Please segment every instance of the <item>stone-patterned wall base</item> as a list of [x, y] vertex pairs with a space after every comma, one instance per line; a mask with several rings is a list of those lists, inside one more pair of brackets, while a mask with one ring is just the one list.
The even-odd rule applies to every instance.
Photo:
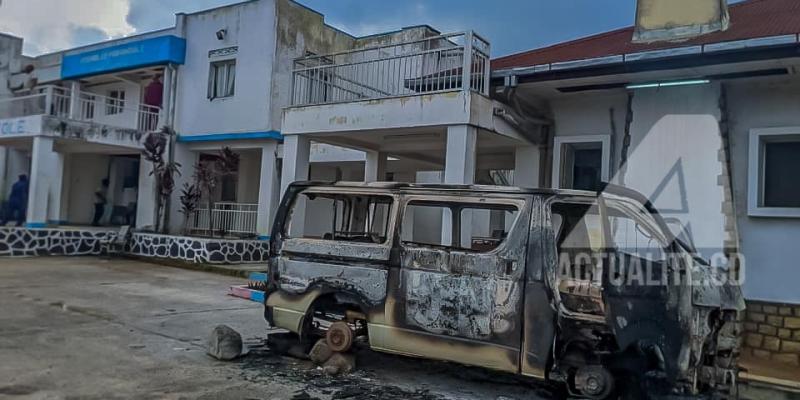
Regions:
[[0, 256], [26, 256], [59, 255], [80, 256], [101, 254], [106, 250], [104, 244], [116, 238], [117, 232], [113, 231], [105, 231], [70, 229], [37, 229], [2, 227], [0, 231]]
[[747, 301], [747, 309], [744, 327], [744, 352], [755, 357], [796, 366], [800, 365], [800, 305], [751, 301]]
[[166, 258], [196, 263], [217, 264], [264, 263], [268, 260], [269, 250], [269, 242], [257, 240], [234, 240], [163, 235], [144, 233], [134, 233], [128, 247], [128, 253], [136, 256]]

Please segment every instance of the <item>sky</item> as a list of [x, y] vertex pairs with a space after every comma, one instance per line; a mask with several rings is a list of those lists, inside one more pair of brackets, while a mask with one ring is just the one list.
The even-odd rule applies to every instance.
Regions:
[[[470, 29], [489, 39], [495, 57], [631, 25], [634, 19], [636, 0], [363, 0], [299, 0], [299, 2], [324, 14], [327, 23], [355, 35], [365, 35], [398, 29], [405, 26], [427, 24], [445, 33]], [[190, 12], [226, 4], [235, 3], [239, 0], [0, 0], [0, 31], [25, 38], [24, 54], [36, 55], [99, 41], [173, 26], [175, 12]]]

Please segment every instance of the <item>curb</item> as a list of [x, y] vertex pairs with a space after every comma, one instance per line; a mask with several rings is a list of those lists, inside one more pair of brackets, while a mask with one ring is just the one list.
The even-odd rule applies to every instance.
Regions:
[[254, 272], [246, 270], [238, 270], [234, 268], [226, 267], [218, 265], [210, 264], [191, 263], [172, 259], [152, 257], [147, 257], [128, 255], [123, 255], [124, 258], [134, 259], [140, 261], [171, 267], [204, 272], [208, 272], [212, 273], [240, 278], [247, 278]]
[[767, 399], [782, 400], [800, 400], [800, 382], [752, 374], [745, 372], [739, 372], [739, 394], [742, 399], [753, 400]]

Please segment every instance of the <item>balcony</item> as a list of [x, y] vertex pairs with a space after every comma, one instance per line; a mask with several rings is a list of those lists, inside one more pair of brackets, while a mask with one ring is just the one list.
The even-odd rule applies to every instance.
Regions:
[[292, 106], [302, 106], [338, 103], [406, 96], [468, 90], [489, 96], [489, 76], [490, 44], [484, 39], [471, 31], [430, 37], [421, 40], [378, 46], [323, 55], [312, 55], [296, 59], [294, 63], [292, 89]]
[[89, 122], [120, 128], [148, 132], [158, 130], [161, 116], [161, 108], [141, 104], [124, 99], [113, 98], [85, 91], [77, 91], [73, 93], [69, 88], [49, 85], [35, 88], [28, 94], [20, 96], [0, 99], [0, 120], [6, 120], [32, 116], [49, 116], [76, 121]]

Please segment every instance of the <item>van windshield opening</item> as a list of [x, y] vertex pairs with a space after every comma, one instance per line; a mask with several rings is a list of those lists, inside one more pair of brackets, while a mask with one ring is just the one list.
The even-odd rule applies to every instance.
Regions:
[[289, 219], [284, 228], [284, 232], [287, 238], [301, 238], [382, 244], [387, 241], [388, 235], [390, 210], [393, 201], [391, 197], [359, 194], [334, 193], [305, 191], [298, 194], [292, 206]]

